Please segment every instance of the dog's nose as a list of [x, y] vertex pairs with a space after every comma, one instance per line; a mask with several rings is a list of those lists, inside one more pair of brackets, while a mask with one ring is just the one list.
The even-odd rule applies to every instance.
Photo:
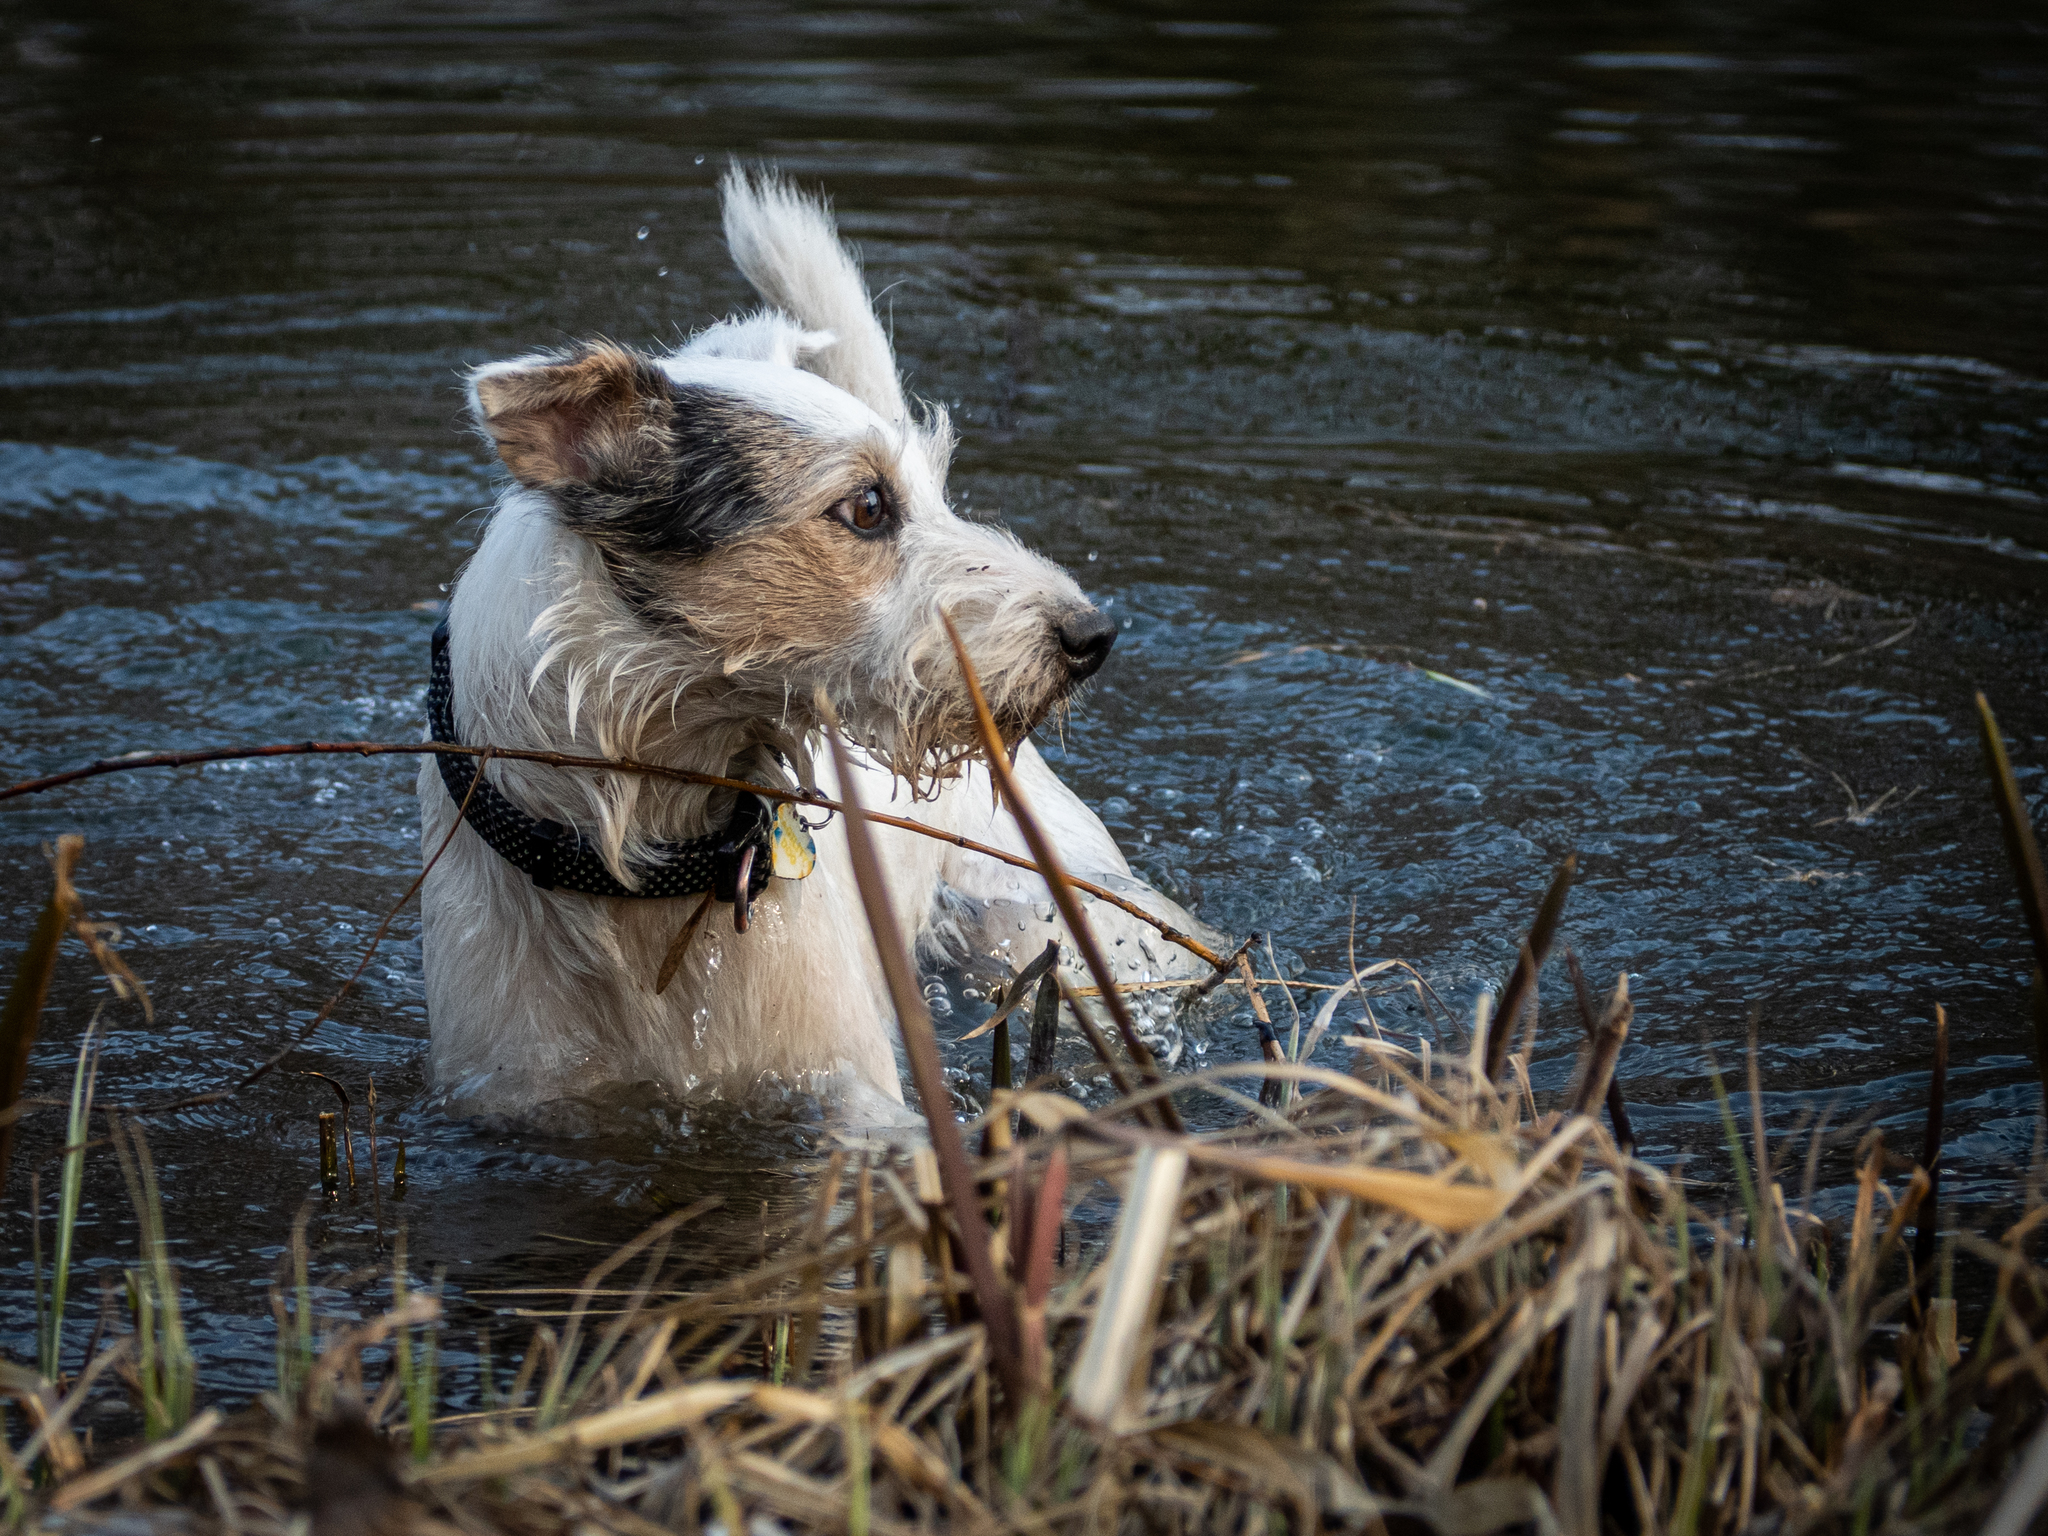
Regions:
[[1069, 610], [1055, 623], [1054, 630], [1071, 671], [1077, 681], [1090, 677], [1101, 668], [1115, 642], [1117, 628], [1113, 620], [1092, 605]]

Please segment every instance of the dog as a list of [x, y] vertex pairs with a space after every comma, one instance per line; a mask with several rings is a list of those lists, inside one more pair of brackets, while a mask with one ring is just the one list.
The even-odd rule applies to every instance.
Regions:
[[[1068, 574], [997, 527], [955, 516], [945, 490], [954, 434], [942, 408], [912, 409], [858, 268], [825, 205], [768, 172], [734, 168], [721, 183], [727, 249], [767, 307], [716, 324], [658, 354], [600, 340], [477, 367], [466, 381], [471, 418], [510, 476], [436, 632], [430, 739], [636, 760], [782, 788], [811, 786], [1021, 855], [1027, 847], [977, 755], [971, 702], [939, 613], [957, 625], [1014, 762], [1017, 782], [1069, 867], [1191, 934], [1210, 931], [1133, 874], [1102, 823], [1049, 769], [1029, 738], [1106, 660], [1118, 631]], [[733, 791], [654, 778], [452, 756], [426, 758], [421, 772], [423, 944], [433, 1086], [454, 1112], [512, 1114], [649, 1081], [669, 1095], [746, 1095], [765, 1085], [821, 1094], [856, 1116], [902, 1114], [894, 1021], [838, 819], [781, 810]], [[879, 823], [873, 828], [891, 905], [925, 961], [977, 960], [1012, 973], [1065, 933], [1037, 874]], [[1207, 968], [1128, 914], [1094, 901], [1091, 915], [1120, 980], [1185, 979]], [[824, 742], [833, 719], [853, 752], [855, 784], [840, 784]]]

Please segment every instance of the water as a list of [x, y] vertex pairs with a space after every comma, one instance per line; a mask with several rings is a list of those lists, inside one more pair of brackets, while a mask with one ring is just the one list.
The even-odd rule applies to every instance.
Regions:
[[[1629, 970], [1639, 1013], [1620, 1071], [1653, 1155], [1710, 1154], [1720, 1138], [1709, 1069], [1737, 1066], [1753, 1009], [1773, 1116], [1868, 1116], [1914, 1147], [1934, 1005], [1954, 1026], [1948, 1185], [1964, 1221], [1990, 1223], [2037, 1134], [2020, 923], [1978, 766], [1970, 691], [1993, 695], [2039, 816], [2047, 746], [2048, 34], [2026, 9], [1728, 5], [1677, 12], [1418, 1], [1298, 11], [1221, 6], [494, 8], [359, 6], [11, 7], [0, 107], [17, 172], [0, 193], [0, 774], [11, 779], [134, 748], [418, 733], [429, 628], [492, 493], [487, 462], [458, 420], [461, 368], [577, 335], [670, 339], [749, 300], [716, 244], [713, 180], [731, 154], [768, 158], [835, 194], [918, 392], [956, 408], [959, 500], [1066, 562], [1126, 626], [1115, 659], [1053, 756], [1148, 873], [1226, 930], [1271, 929], [1307, 978], [1340, 975], [1354, 901], [1358, 955], [1413, 960], [1460, 1012], [1500, 978], [1553, 865], [1573, 848], [1584, 863], [1565, 933], [1600, 985]], [[131, 1101], [216, 1086], [312, 1018], [417, 868], [409, 764], [294, 760], [103, 780], [0, 812], [9, 944], [25, 935], [45, 886], [39, 841], [85, 832], [84, 888], [156, 995], [156, 1027], [111, 1009], [101, 1096]], [[385, 1140], [406, 1139], [413, 1268], [444, 1266], [468, 1321], [533, 1300], [488, 1293], [558, 1282], [666, 1208], [725, 1194], [691, 1241], [706, 1273], [751, 1255], [819, 1134], [804, 1105], [730, 1106], [687, 1125], [631, 1106], [556, 1136], [448, 1122], [421, 1108], [424, 1019], [412, 913], [293, 1065], [379, 1086]], [[319, 1082], [277, 1074], [240, 1099], [151, 1124], [209, 1390], [233, 1397], [269, 1384], [271, 1270], [314, 1179]], [[31, 1121], [6, 1198], [0, 1339], [19, 1352], [29, 1336], [26, 1187], [57, 1129]], [[326, 1306], [367, 1308], [375, 1212], [350, 1201], [311, 1222]], [[59, 981], [31, 1091], [59, 1091], [100, 988], [74, 953]], [[96, 1163], [80, 1244], [98, 1275], [134, 1253], [119, 1183]], [[1538, 1085], [1570, 1073], [1566, 994], [1547, 986]], [[1226, 1011], [1201, 1060], [1251, 1056], [1247, 1020]], [[982, 1010], [952, 977], [942, 1029], [962, 1033]], [[99, 1305], [93, 1277], [75, 1284], [74, 1352]], [[1396, 996], [1378, 1004], [1389, 1028], [1424, 1026]]]

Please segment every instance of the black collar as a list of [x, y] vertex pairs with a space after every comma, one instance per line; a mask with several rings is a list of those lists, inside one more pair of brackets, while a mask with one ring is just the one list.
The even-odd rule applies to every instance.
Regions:
[[[771, 873], [770, 810], [759, 798], [740, 794], [726, 828], [692, 840], [650, 844], [651, 859], [633, 866], [639, 888], [629, 889], [612, 876], [590, 840], [572, 826], [528, 815], [480, 774], [475, 756], [446, 754], [435, 757], [445, 789], [458, 806], [467, 805], [465, 820], [497, 854], [531, 877], [536, 887], [606, 897], [670, 898], [712, 892], [720, 901], [733, 902], [744, 853], [752, 849], [747, 892], [749, 899], [761, 893]], [[428, 702], [431, 739], [457, 745], [447, 622], [444, 618], [433, 632]]]

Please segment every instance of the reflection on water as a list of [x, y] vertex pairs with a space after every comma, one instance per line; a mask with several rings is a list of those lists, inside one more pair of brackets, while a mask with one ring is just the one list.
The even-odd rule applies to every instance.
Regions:
[[[573, 335], [666, 339], [748, 301], [717, 246], [712, 182], [730, 154], [769, 158], [836, 195], [919, 393], [949, 403], [964, 431], [955, 494], [1069, 564], [1126, 628], [1114, 663], [1053, 756], [1151, 875], [1225, 929], [1270, 929], [1309, 978], [1339, 973], [1355, 904], [1358, 954], [1410, 958], [1461, 1008], [1499, 978], [1552, 864], [1572, 847], [1584, 863], [1566, 930], [1597, 980], [1630, 970], [1639, 1019], [1620, 1071], [1656, 1156], [1713, 1150], [1712, 1069], [1736, 1062], [1754, 1008], [1773, 1113], [1914, 1122], [1933, 1004], [1955, 1021], [1952, 1191], [1982, 1201], [2033, 1148], [2038, 1095], [2024, 1051], [2023, 952], [1965, 713], [1974, 685], [1993, 693], [2038, 801], [2048, 746], [2042, 607], [2048, 419], [2048, 46], [2025, 11], [1758, 5], [1676, 15], [1458, 2], [1271, 8], [714, 6], [645, 10], [204, 4], [12, 5], [0, 105], [19, 172], [0, 192], [0, 766], [9, 778], [136, 747], [415, 734], [422, 721], [426, 633], [491, 494], [487, 462], [458, 423], [460, 368]], [[293, 761], [114, 780], [5, 810], [9, 933], [33, 921], [44, 837], [84, 830], [90, 903], [125, 924], [159, 1023], [110, 1013], [102, 1094], [132, 1099], [213, 1086], [310, 1021], [416, 867], [410, 767], [391, 761]], [[722, 1193], [696, 1243], [706, 1271], [754, 1251], [820, 1134], [807, 1105], [726, 1106], [711, 1125], [629, 1107], [543, 1135], [422, 1110], [417, 934], [410, 915], [296, 1064], [379, 1086], [386, 1138], [407, 1141], [413, 1258], [464, 1295], [558, 1281], [662, 1209]], [[212, 1386], [267, 1385], [269, 1276], [312, 1178], [321, 1083], [285, 1076], [152, 1129]], [[349, 1202], [313, 1221], [331, 1307], [360, 1306], [373, 1213]], [[55, 1143], [33, 1123], [7, 1203], [7, 1347], [27, 1332], [26, 1175]], [[73, 957], [33, 1067], [38, 1092], [61, 1084], [98, 990]], [[116, 1180], [92, 1180], [82, 1245], [102, 1271], [133, 1251]], [[1547, 993], [1539, 1086], [1570, 1073], [1566, 1000]], [[1205, 1060], [1252, 1054], [1244, 1019], [1211, 1020]], [[954, 977], [944, 1027], [964, 1032], [979, 1007]], [[1398, 994], [1375, 1004], [1390, 1029], [1429, 1027]], [[986, 1070], [977, 1045], [953, 1057], [969, 1098]], [[98, 1300], [75, 1285], [80, 1346]]]

